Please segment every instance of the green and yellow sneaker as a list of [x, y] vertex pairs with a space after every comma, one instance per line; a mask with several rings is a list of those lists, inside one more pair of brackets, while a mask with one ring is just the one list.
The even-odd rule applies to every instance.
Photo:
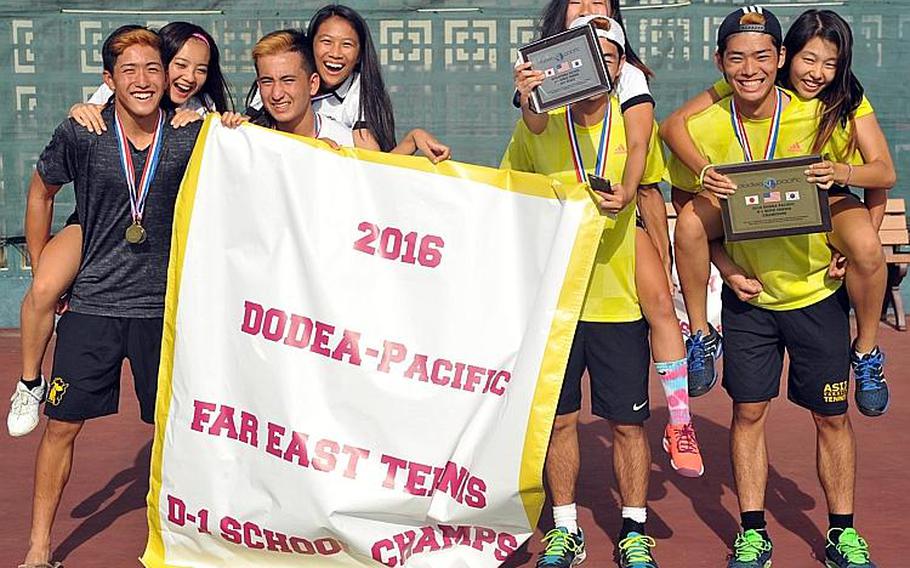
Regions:
[[772, 544], [766, 533], [752, 529], [749, 529], [738, 535], [735, 541], [732, 555], [728, 564], [728, 568], [771, 568]]
[[870, 559], [868, 544], [853, 528], [842, 529], [833, 528], [828, 531], [825, 553], [826, 557], [825, 567], [830, 568], [876, 568], [874, 563]]
[[546, 544], [546, 548], [540, 555], [536, 564], [536, 568], [567, 568], [577, 566], [585, 560], [586, 556], [583, 532], [580, 528], [577, 533], [569, 533], [565, 527], [557, 527], [546, 534], [542, 540]]
[[651, 553], [651, 549], [657, 544], [652, 537], [635, 532], [630, 532], [627, 536], [618, 543], [618, 563], [621, 568], [659, 568]]

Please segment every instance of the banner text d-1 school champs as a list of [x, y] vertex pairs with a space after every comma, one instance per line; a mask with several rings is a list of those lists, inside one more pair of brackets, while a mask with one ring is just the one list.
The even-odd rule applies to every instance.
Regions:
[[307, 556], [322, 566], [497, 567], [532, 534], [543, 500], [541, 473], [562, 376], [603, 223], [582, 187], [558, 187], [545, 178], [449, 162], [434, 167], [428, 160], [349, 150], [332, 151], [317, 143], [250, 126], [231, 131], [210, 119], [204, 127], [178, 199], [172, 247], [149, 496], [149, 541], [141, 562], [150, 567], [294, 566]]

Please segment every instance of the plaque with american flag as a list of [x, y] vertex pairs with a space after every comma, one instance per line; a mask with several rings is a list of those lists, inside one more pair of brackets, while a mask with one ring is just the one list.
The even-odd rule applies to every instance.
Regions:
[[543, 71], [545, 76], [543, 83], [532, 92], [530, 102], [532, 108], [536, 113], [541, 113], [571, 104], [577, 101], [601, 94], [612, 90], [612, 84], [604, 64], [599, 44], [594, 31], [590, 25], [583, 25], [531, 43], [518, 49], [522, 62], [530, 62], [534, 70]]
[[801, 157], [746, 162], [716, 166], [716, 171], [730, 177], [737, 186], [736, 199], [721, 200], [721, 206], [726, 241], [738, 241], [831, 231], [831, 220], [826, 191], [806, 181], [805, 170], [808, 165], [822, 161], [818, 155]]

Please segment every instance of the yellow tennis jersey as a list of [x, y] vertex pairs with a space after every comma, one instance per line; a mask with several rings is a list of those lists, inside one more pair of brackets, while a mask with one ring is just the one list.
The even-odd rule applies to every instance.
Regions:
[[[635, 285], [635, 203], [626, 207], [615, 219], [605, 216], [605, 225], [581, 314], [581, 321], [617, 323], [635, 321], [642, 318]], [[563, 183], [578, 184], [575, 172], [566, 121], [566, 112], [563, 108], [550, 112], [546, 130], [537, 136], [530, 132], [522, 120], [518, 121], [500, 167], [547, 175]], [[623, 118], [617, 98], [611, 96], [611, 131], [604, 176], [614, 183], [621, 182], [625, 167], [627, 148]], [[599, 122], [591, 127], [574, 126], [585, 168], [590, 174], [594, 170], [603, 124]], [[656, 129], [652, 135], [642, 184], [658, 183], [664, 175], [665, 165]]]
[[[839, 126], [833, 132], [831, 137], [822, 150], [822, 154], [829, 154], [834, 161], [844, 163], [850, 163], [861, 166], [864, 162], [861, 155], [858, 151], [848, 158], [846, 154], [849, 146], [849, 139], [852, 126], [848, 124]], [[853, 114], [853, 118], [857, 119], [874, 113], [874, 109], [867, 97], [864, 95], [859, 105]], [[726, 79], [721, 78], [711, 86], [720, 97], [727, 97], [732, 95], [732, 89]], [[816, 108], [820, 119], [821, 105]], [[791, 93], [795, 98], [799, 98], [796, 93]], [[802, 102], [809, 102], [801, 98]]]
[[[726, 244], [726, 248], [732, 259], [749, 274], [759, 279], [763, 285], [763, 292], [750, 303], [763, 308], [782, 311], [802, 308], [819, 302], [837, 290], [841, 283], [826, 277], [831, 256], [825, 233], [753, 240]], [[727, 97], [688, 120], [687, 128], [700, 153], [714, 164], [726, 164], [744, 161], [744, 154], [736, 138], [731, 121], [730, 103], [731, 99]], [[818, 101], [801, 101], [792, 95], [781, 115], [780, 132], [774, 157], [778, 158], [802, 156], [810, 153], [817, 129]], [[742, 120], [755, 156], [763, 156], [771, 125], [771, 118], [761, 120]], [[691, 192], [699, 192], [698, 177], [673, 155], [669, 163], [670, 180], [674, 187]]]

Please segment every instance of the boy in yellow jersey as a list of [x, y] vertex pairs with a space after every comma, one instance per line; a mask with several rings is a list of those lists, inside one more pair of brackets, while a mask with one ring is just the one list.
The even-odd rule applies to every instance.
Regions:
[[[619, 537], [617, 554], [620, 567], [657, 567], [651, 553], [655, 540], [645, 535], [646, 503], [651, 458], [643, 423], [649, 417], [648, 398], [649, 351], [648, 328], [641, 312], [635, 286], [635, 193], [638, 188], [626, 188], [613, 184], [611, 193], [600, 193], [602, 209], [612, 213], [607, 219], [573, 343], [560, 398], [545, 467], [556, 528], [545, 535], [546, 549], [538, 560], [537, 567], [567, 567], [579, 564], [585, 557], [583, 533], [578, 527], [575, 509], [575, 489], [580, 463], [576, 428], [581, 404], [581, 379], [586, 367], [591, 375], [592, 413], [609, 420], [614, 434], [614, 463], [622, 504], [623, 527]], [[545, 131], [535, 135], [519, 120], [500, 167], [545, 174], [569, 185], [586, 181], [589, 171], [609, 180], [622, 180], [626, 157], [623, 117], [616, 97], [609, 93], [551, 112]], [[609, 74], [615, 81], [624, 60], [624, 35], [618, 23], [606, 17], [578, 18], [571, 26], [594, 25]], [[642, 183], [649, 186], [660, 181], [665, 167], [657, 137], [653, 135]]]
[[[764, 526], [764, 500], [768, 462], [764, 430], [771, 400], [778, 395], [784, 348], [789, 355], [788, 399], [812, 412], [817, 431], [817, 468], [829, 509], [831, 529], [852, 526], [855, 473], [855, 439], [846, 413], [850, 360], [848, 305], [839, 282], [827, 278], [831, 255], [824, 233], [728, 243], [725, 251], [717, 244], [711, 254], [727, 284], [723, 292], [722, 322], [725, 334], [723, 385], [733, 400], [731, 452], [743, 530], [735, 542], [728, 568], [764, 568], [771, 565], [772, 545]], [[777, 70], [783, 63], [780, 23], [770, 12], [750, 5], [729, 15], [719, 27], [716, 61], [734, 93], [689, 119], [686, 126], [701, 154], [713, 164], [805, 155], [817, 134], [817, 101], [803, 101], [774, 85]], [[676, 202], [687, 201], [680, 215], [697, 215], [706, 226], [719, 219], [718, 200], [705, 192], [683, 201], [682, 192], [697, 193], [700, 187], [698, 174], [689, 170], [674, 155], [669, 164]], [[864, 539], [857, 538], [852, 549], [829, 545], [826, 551], [829, 567], [873, 568]], [[677, 262], [693, 260], [679, 253]]]

